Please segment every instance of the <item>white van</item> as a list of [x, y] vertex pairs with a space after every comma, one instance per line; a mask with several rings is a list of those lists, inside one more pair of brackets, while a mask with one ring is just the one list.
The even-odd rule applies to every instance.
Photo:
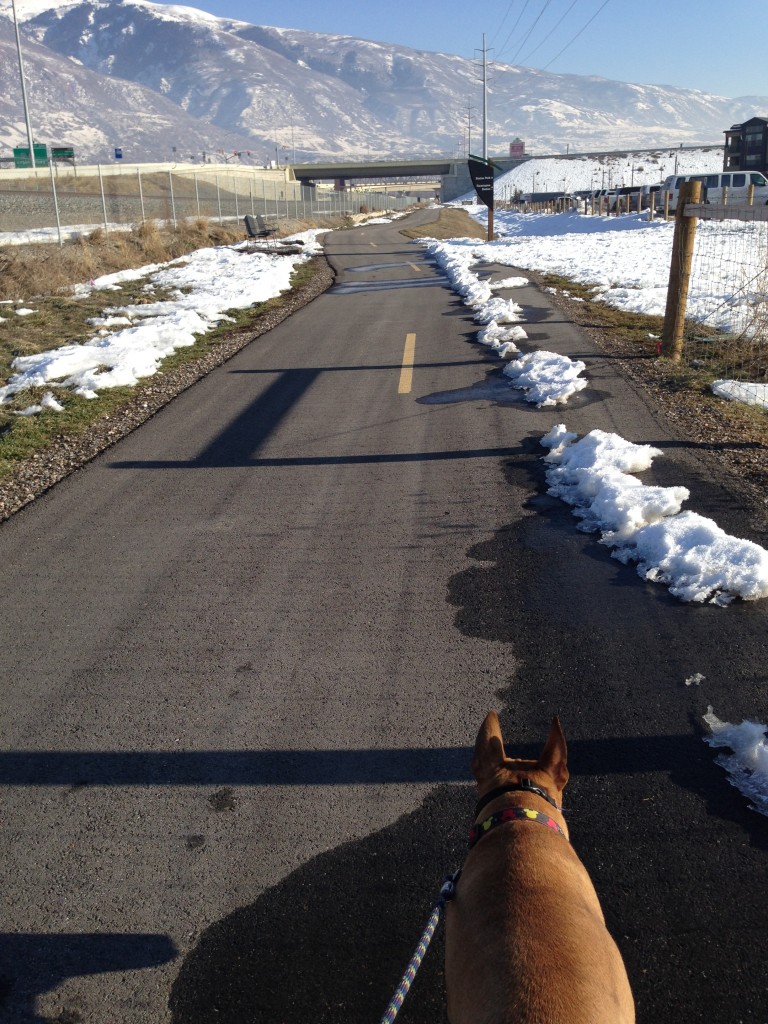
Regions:
[[663, 206], [665, 193], [669, 193], [669, 212], [675, 212], [680, 188], [683, 183], [689, 181], [700, 181], [702, 185], [702, 202], [722, 203], [723, 188], [727, 188], [727, 204], [732, 205], [744, 205], [747, 201], [749, 185], [754, 185], [754, 205], [768, 204], [768, 179], [760, 172], [734, 171], [720, 173], [703, 173], [680, 175], [672, 175], [666, 178], [657, 199], [658, 205]]

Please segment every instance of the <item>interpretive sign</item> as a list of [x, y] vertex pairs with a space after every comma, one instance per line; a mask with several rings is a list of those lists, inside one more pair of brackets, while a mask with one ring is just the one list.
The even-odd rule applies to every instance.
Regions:
[[468, 167], [471, 179], [479, 200], [488, 208], [488, 239], [492, 241], [493, 235], [494, 189], [494, 172], [496, 165], [490, 160], [469, 154]]
[[494, 165], [488, 160], [470, 155], [468, 162], [469, 171], [473, 186], [481, 202], [491, 210], [494, 206]]

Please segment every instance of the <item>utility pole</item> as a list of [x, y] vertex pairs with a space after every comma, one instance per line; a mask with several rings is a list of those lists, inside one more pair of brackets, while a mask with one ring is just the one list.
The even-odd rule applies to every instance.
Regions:
[[487, 59], [486, 34], [483, 33], [482, 59], [483, 61], [482, 69], [483, 83], [483, 140], [482, 153], [483, 159], [487, 160], [488, 155], [487, 138]]
[[12, 9], [14, 24], [19, 67], [22, 98], [23, 107], [27, 133], [31, 165], [33, 169], [36, 167], [33, 137], [28, 105], [20, 38], [15, 0], [12, 0]]

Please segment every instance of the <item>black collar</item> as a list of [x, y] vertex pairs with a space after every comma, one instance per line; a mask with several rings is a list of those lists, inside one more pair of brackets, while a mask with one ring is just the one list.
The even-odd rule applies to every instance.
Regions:
[[536, 794], [545, 800], [558, 810], [563, 810], [550, 795], [542, 788], [537, 785], [527, 778], [522, 778], [519, 783], [511, 784], [498, 787], [488, 793], [477, 802], [475, 810], [475, 818], [477, 818], [484, 807], [497, 798], [505, 793], [519, 791]]

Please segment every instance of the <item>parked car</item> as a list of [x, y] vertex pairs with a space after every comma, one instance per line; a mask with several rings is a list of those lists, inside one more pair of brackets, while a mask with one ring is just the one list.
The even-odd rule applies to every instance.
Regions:
[[749, 186], [754, 184], [754, 203], [768, 204], [768, 180], [761, 172], [727, 172], [723, 173], [701, 173], [669, 176], [665, 179], [658, 201], [663, 205], [666, 195], [669, 194], [669, 212], [676, 212], [680, 188], [685, 181], [700, 181], [702, 185], [702, 202], [721, 203], [722, 189], [727, 187], [727, 202], [732, 205], [743, 205], [747, 202]]

